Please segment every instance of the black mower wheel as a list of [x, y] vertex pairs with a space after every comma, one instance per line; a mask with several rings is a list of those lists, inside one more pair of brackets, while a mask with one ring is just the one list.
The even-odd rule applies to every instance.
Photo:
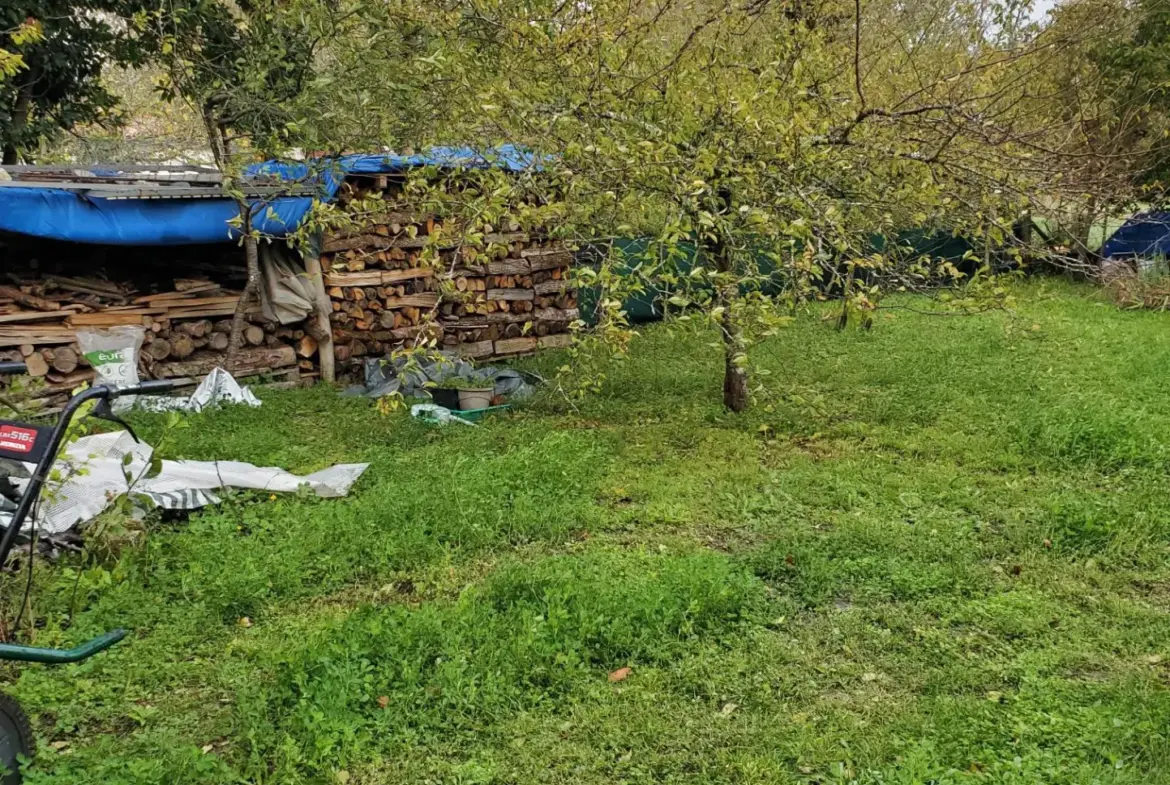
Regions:
[[31, 759], [35, 749], [35, 740], [29, 719], [19, 703], [12, 697], [0, 692], [0, 765], [5, 773], [0, 776], [0, 785], [20, 785], [21, 779], [19, 768], [18, 756], [22, 756], [26, 759]]

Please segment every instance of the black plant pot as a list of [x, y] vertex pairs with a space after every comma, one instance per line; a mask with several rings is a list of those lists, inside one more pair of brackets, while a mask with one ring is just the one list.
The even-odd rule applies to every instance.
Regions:
[[435, 388], [430, 391], [434, 403], [438, 405], [453, 411], [460, 410], [459, 391], [454, 389]]

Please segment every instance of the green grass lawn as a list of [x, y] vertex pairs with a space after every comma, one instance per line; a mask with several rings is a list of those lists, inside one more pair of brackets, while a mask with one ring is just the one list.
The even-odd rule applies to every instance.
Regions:
[[[238, 783], [461, 784], [602, 783], [1169, 783], [1170, 769], [1170, 314], [1120, 312], [1082, 289], [1050, 282], [1023, 287], [1015, 311], [971, 317], [927, 317], [905, 310], [884, 311], [872, 333], [840, 332], [810, 316], [756, 352], [776, 399], [743, 417], [728, 416], [719, 407], [719, 356], [708, 335], [646, 331], [628, 361], [611, 368], [604, 392], [574, 409], [552, 398], [477, 428], [433, 429], [322, 389], [265, 395], [262, 410], [234, 409], [197, 416], [167, 447], [167, 457], [230, 458], [310, 472], [338, 461], [372, 464], [349, 499], [244, 496], [180, 522], [154, 523], [145, 542], [77, 573], [66, 563], [39, 568], [34, 596], [41, 645], [71, 643], [118, 625], [134, 630], [124, 644], [77, 667], [9, 666], [3, 680], [34, 714], [42, 749], [26, 781], [34, 785]], [[13, 577], [5, 579], [9, 611], [19, 594]], [[158, 439], [162, 419], [143, 421], [144, 432]], [[629, 678], [611, 683], [607, 674], [628, 666]]]

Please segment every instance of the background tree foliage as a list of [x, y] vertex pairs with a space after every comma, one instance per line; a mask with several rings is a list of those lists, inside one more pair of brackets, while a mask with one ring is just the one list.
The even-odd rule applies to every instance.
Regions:
[[[1010, 230], [1060, 170], [1065, 152], [1035, 143], [1053, 127], [1056, 94], [1039, 101], [1032, 90], [1037, 73], [1075, 52], [1075, 45], [1096, 32], [1087, 26], [1068, 32], [1022, 26], [1017, 4], [926, 3], [634, 2], [602, 2], [588, 4], [479, 2], [462, 5], [457, 19], [446, 18], [452, 39], [466, 41], [478, 78], [452, 127], [464, 138], [497, 138], [542, 152], [548, 176], [567, 204], [563, 230], [574, 237], [650, 236], [649, 252], [634, 260], [610, 256], [597, 278], [617, 282], [605, 266], [637, 264], [647, 276], [671, 285], [674, 304], [718, 323], [725, 349], [724, 403], [739, 411], [749, 403], [748, 347], [789, 320], [794, 307], [828, 288], [842, 297], [841, 325], [856, 313], [865, 326], [885, 290], [945, 285], [951, 298], [973, 307], [991, 290], [992, 256], [1017, 255]], [[986, 250], [961, 272], [895, 242], [909, 229], [966, 235]], [[616, 308], [621, 297], [603, 298]]]
[[125, 20], [143, 5], [135, 0], [13, 0], [0, 6], [0, 106], [0, 147], [5, 165], [32, 157], [44, 137], [88, 123], [116, 125], [124, 119], [117, 111], [118, 99], [101, 82], [102, 68], [111, 63], [136, 63], [145, 55], [128, 34]]
[[[585, 277], [603, 287], [600, 338], [620, 350], [632, 336], [619, 307], [631, 288], [664, 287], [678, 315], [718, 323], [725, 352], [725, 403], [741, 411], [762, 388], [749, 383], [750, 346], [792, 320], [805, 302], [829, 293], [840, 298], [839, 324], [868, 327], [886, 292], [930, 288], [952, 307], [982, 308], [1002, 294], [993, 273], [1016, 264], [1027, 250], [1028, 216], [1053, 215], [1086, 257], [1088, 225], [1154, 191], [1161, 159], [1164, 23], [1156, 4], [1086, 0], [1065, 4], [1044, 25], [1030, 21], [1027, 3], [865, 0], [600, 0], [593, 2], [486, 0], [399, 2], [278, 0], [155, 2], [130, 15], [129, 38], [164, 67], [161, 96], [188, 101], [203, 119], [215, 158], [232, 180], [242, 165], [260, 158], [387, 149], [410, 152], [440, 142], [489, 150], [507, 142], [536, 152], [541, 171], [511, 180], [491, 171], [461, 173], [456, 184], [424, 171], [404, 196], [430, 208], [440, 204], [464, 228], [519, 205], [551, 208], [529, 216], [579, 242], [643, 236], [637, 257], [615, 251]], [[963, 236], [976, 250], [960, 266], [930, 258], [906, 238], [933, 234]]]

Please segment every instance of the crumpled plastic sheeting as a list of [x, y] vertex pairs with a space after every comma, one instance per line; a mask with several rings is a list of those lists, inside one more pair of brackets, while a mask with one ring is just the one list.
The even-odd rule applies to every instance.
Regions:
[[453, 422], [472, 427], [479, 427], [474, 423], [463, 419], [455, 415], [448, 408], [432, 404], [419, 404], [411, 407], [410, 416], [443, 425], [447, 425]]
[[[214, 490], [226, 488], [252, 489], [273, 492], [292, 492], [306, 484], [321, 498], [344, 497], [369, 464], [342, 464], [302, 477], [279, 468], [263, 467], [236, 461], [161, 461], [161, 473], [147, 479], [153, 450], [150, 445], [136, 441], [125, 430], [80, 438], [65, 449], [54, 467], [65, 479], [42, 496], [36, 518], [37, 530], [46, 535], [58, 535], [99, 515], [118, 497], [129, 492], [165, 509], [190, 510], [219, 502]], [[12, 516], [0, 513], [0, 523], [6, 523]]]
[[349, 387], [344, 394], [354, 396], [381, 397], [399, 392], [407, 398], [430, 398], [432, 388], [453, 377], [491, 379], [495, 385], [494, 394], [517, 400], [530, 396], [534, 391], [533, 383], [540, 381], [539, 377], [510, 369], [490, 367], [478, 368], [453, 353], [442, 352], [437, 360], [411, 363], [407, 357], [392, 361], [386, 358], [365, 358], [363, 365], [365, 385]]
[[137, 401], [138, 407], [150, 411], [184, 411], [199, 412], [206, 408], [216, 406], [223, 403], [244, 404], [253, 407], [261, 407], [261, 401], [246, 387], [241, 386], [228, 371], [217, 367], [205, 377], [189, 398], [183, 398], [160, 396], [140, 396]]

